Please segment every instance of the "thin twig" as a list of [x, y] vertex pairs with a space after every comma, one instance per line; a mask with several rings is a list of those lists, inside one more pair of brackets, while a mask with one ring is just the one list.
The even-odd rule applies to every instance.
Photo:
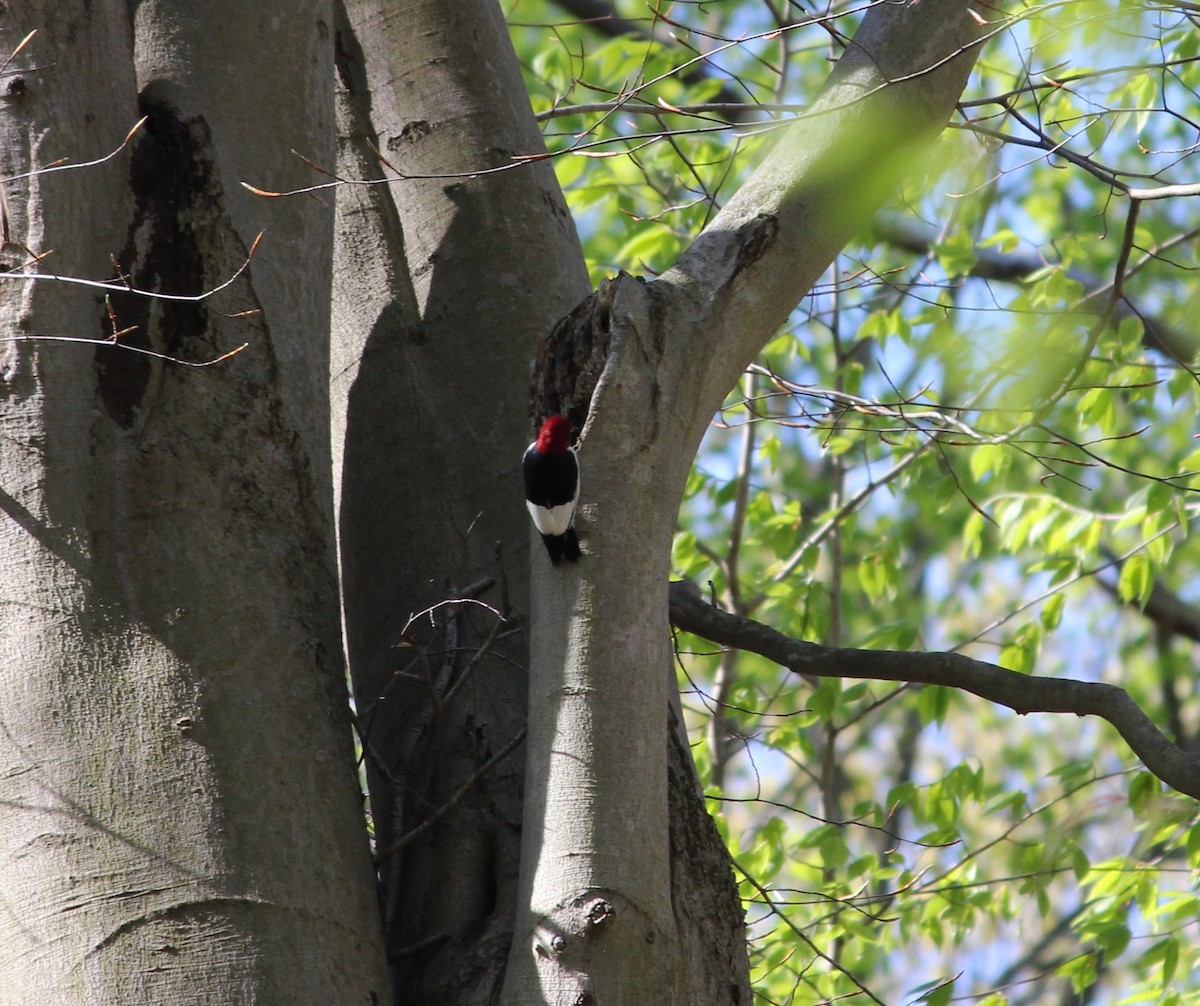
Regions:
[[466, 782], [444, 803], [433, 811], [418, 825], [408, 831], [394, 843], [375, 855], [376, 866], [394, 855], [412, 841], [431, 827], [462, 800], [477, 782], [517, 748], [525, 740], [526, 728], [522, 727], [515, 737], [511, 740], [494, 756], [478, 768]]
[[78, 162], [56, 161], [49, 165], [16, 175], [7, 176], [0, 181], [7, 182], [63, 171], [84, 169], [98, 166], [112, 159], [125, 149], [136, 134], [147, 121], [148, 116], [144, 116], [133, 125], [119, 145], [106, 155], [86, 162]]
[[[254, 240], [243, 262], [225, 281], [201, 293], [192, 295], [172, 294], [133, 287], [126, 281], [99, 281], [61, 275], [55, 273], [13, 272], [0, 271], [0, 280], [18, 280], [30, 282], [54, 282], [134, 295], [150, 299], [172, 302], [192, 303], [203, 302], [233, 285], [247, 269], [265, 233], [261, 230]], [[44, 252], [35, 257], [40, 263], [52, 252]]]
[[196, 362], [132, 345], [118, 342], [112, 338], [96, 339], [77, 337], [36, 334], [23, 334], [10, 337], [0, 337], [0, 342], [20, 343], [25, 342], [49, 342], [109, 347], [146, 356], [182, 366], [199, 369], [213, 366], [223, 362], [247, 349], [251, 343], [244, 343], [212, 359]]

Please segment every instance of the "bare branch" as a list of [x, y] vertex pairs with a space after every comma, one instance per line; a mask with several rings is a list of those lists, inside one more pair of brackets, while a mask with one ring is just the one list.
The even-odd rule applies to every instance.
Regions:
[[1200, 755], [1189, 753], [1169, 741], [1124, 689], [1104, 683], [1026, 675], [956, 653], [873, 650], [828, 647], [788, 637], [761, 623], [723, 612], [704, 602], [698, 588], [689, 581], [673, 581], [670, 588], [670, 619], [674, 626], [714, 642], [755, 652], [795, 672], [812, 676], [908, 682], [957, 688], [1022, 713], [1047, 712], [1097, 715], [1113, 725], [1146, 766], [1158, 778], [1182, 793], [1200, 800]]
[[29, 334], [0, 338], [0, 342], [49, 342], [95, 346], [106, 346], [146, 356], [182, 366], [199, 369], [219, 364], [240, 353], [248, 347], [250, 343], [244, 343], [213, 358], [201, 361], [189, 361], [178, 357], [129, 344], [119, 342], [114, 338], [97, 339], [39, 334]]
[[0, 181], [7, 182], [68, 170], [84, 169], [98, 166], [114, 158], [125, 149], [147, 120], [148, 116], [143, 116], [129, 130], [120, 144], [108, 153], [95, 159], [83, 162], [71, 162], [66, 159], [61, 159], [43, 167], [38, 168], [31, 171], [5, 177]]
[[395, 842], [375, 855], [375, 861], [377, 865], [397, 853], [405, 846], [434, 825], [460, 802], [478, 782], [481, 778], [493, 769], [509, 755], [524, 741], [527, 731], [524, 727], [490, 759], [482, 765], [451, 795], [447, 801], [428, 814], [423, 821], [406, 832]]
[[[223, 282], [198, 294], [186, 295], [139, 289], [122, 280], [99, 281], [50, 273], [42, 273], [23, 271], [0, 271], [0, 280], [16, 280], [30, 282], [56, 282], [121, 293], [162, 301], [194, 303], [206, 300], [233, 285], [249, 266], [265, 232], [258, 232], [242, 264]], [[31, 253], [40, 265], [52, 252]], [[38, 338], [51, 338], [46, 335]]]
[[557, 105], [536, 114], [535, 119], [540, 122], [570, 116], [597, 113], [608, 113], [619, 109], [622, 113], [652, 116], [658, 118], [675, 115], [682, 115], [698, 117], [716, 116], [746, 118], [746, 111], [763, 114], [787, 114], [793, 116], [803, 114], [810, 106], [800, 103], [774, 102], [755, 103], [707, 102], [695, 104], [669, 105], [660, 98], [656, 105], [640, 101], [627, 101], [616, 100]]
[[[1021, 282], [1047, 266], [1054, 264], [1054, 259], [1035, 253], [1012, 252], [1008, 253], [990, 247], [975, 249], [976, 261], [970, 272], [971, 277], [1006, 282]], [[932, 229], [914, 220], [891, 213], [880, 213], [874, 220], [873, 227], [880, 238], [895, 247], [920, 254], [927, 253], [937, 242], [937, 235]], [[1137, 312], [1144, 326], [1146, 346], [1158, 349], [1174, 360], [1190, 361], [1196, 350], [1197, 341], [1193, 333], [1179, 328], [1157, 315]], [[1079, 282], [1087, 292], [1079, 304], [1081, 310], [1097, 310], [1099, 300], [1111, 290], [1111, 282], [1075, 269], [1068, 269], [1066, 275]], [[1123, 301], [1116, 307], [1116, 317], [1121, 318], [1134, 314]]]
[[1130, 199], [1140, 201], [1184, 197], [1190, 197], [1200, 195], [1200, 184], [1172, 184], [1151, 188], [1130, 188], [1125, 193]]

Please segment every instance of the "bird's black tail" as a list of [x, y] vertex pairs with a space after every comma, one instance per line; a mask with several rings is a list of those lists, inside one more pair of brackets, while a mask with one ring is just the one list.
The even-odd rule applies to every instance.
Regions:
[[552, 563], [557, 565], [564, 556], [572, 561], [577, 561], [581, 556], [580, 544], [574, 527], [570, 527], [561, 535], [541, 535]]

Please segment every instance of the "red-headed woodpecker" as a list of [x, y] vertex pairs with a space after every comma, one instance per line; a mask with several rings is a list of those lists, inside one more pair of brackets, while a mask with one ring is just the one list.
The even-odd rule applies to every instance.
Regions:
[[570, 424], [565, 416], [551, 416], [542, 424], [537, 438], [526, 450], [523, 460], [523, 470], [527, 507], [554, 565], [564, 556], [573, 561], [580, 557], [580, 547], [573, 523], [579, 492], [579, 466], [575, 451], [570, 445]]

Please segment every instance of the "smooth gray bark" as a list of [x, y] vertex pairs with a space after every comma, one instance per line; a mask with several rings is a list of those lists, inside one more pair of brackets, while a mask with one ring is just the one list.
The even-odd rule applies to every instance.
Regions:
[[[500, 9], [494, 2], [429, 3], [347, 0], [338, 37], [340, 176], [389, 180], [386, 185], [342, 187], [337, 194], [333, 361], [334, 439], [346, 639], [366, 752], [387, 928], [402, 1002], [489, 1002], [503, 974], [515, 909], [523, 753], [519, 746], [475, 776], [518, 738], [525, 725], [529, 541], [518, 466], [529, 435], [529, 368], [537, 338], [590, 289], [578, 239], [549, 164], [514, 164], [514, 156], [543, 150]], [[509, 623], [476, 603], [459, 602], [465, 593], [510, 617]], [[465, 785], [466, 793], [450, 812], [439, 812]], [[451, 602], [408, 624], [411, 617], [445, 600]], [[433, 815], [436, 823], [404, 841]]]
[[[331, 212], [312, 201], [266, 202], [239, 188], [242, 178], [295, 186], [310, 178], [289, 147], [332, 161], [330, 14], [322, 3], [139, 4], [132, 25], [126, 3], [57, 1], [3, 5], [0, 48], [7, 53], [33, 27], [39, 34], [16, 62], [26, 87], [0, 104], [0, 153], [8, 213], [3, 258], [10, 268], [53, 248], [40, 273], [110, 276], [114, 260], [133, 285], [194, 297], [229, 277], [244, 260], [259, 230], [269, 231], [250, 268], [229, 291], [206, 301], [156, 301], [120, 291], [110, 297], [124, 343], [187, 360], [205, 360], [247, 341], [248, 349], [218, 367], [192, 369], [120, 348], [37, 341], [5, 342], [0, 391], [6, 430], [0, 440], [0, 804], [0, 987], [5, 1004], [255, 1002], [264, 1004], [387, 1001], [388, 989], [350, 747], [333, 562], [325, 383]], [[0, 282], [2, 337], [49, 336], [102, 339], [113, 329], [99, 292], [52, 282]], [[82, 161], [113, 149], [141, 114], [149, 118], [131, 149], [100, 167], [22, 177], [63, 156]]]

